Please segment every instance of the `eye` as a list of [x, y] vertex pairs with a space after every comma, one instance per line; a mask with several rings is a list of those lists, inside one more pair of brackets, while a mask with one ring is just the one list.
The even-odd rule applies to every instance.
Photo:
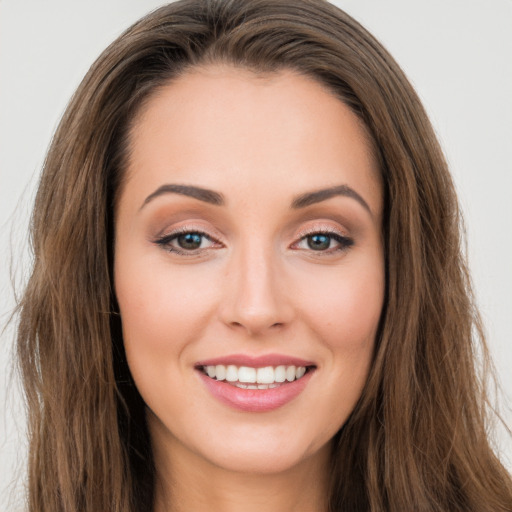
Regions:
[[185, 230], [180, 230], [180, 231], [168, 234], [159, 238], [155, 241], [156, 244], [171, 252], [184, 255], [193, 255], [202, 250], [212, 248], [219, 245], [219, 242], [215, 241], [207, 234], [199, 231]]
[[315, 250], [321, 251], [329, 249], [331, 245], [332, 241], [332, 237], [325, 234], [320, 233], [318, 234], [310, 235], [306, 237], [307, 244], [310, 249]]
[[330, 253], [340, 251], [348, 248], [354, 244], [353, 240], [338, 233], [332, 232], [313, 232], [315, 233], [310, 233], [302, 237], [293, 247], [294, 248], [304, 250], [313, 250], [311, 251]]
[[177, 236], [173, 241], [182, 249], [189, 250], [195, 250], [201, 248], [206, 238], [203, 234], [199, 233], [186, 233]]

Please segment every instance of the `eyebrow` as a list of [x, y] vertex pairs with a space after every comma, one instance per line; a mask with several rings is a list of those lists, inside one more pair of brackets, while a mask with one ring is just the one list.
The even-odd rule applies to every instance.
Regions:
[[[351, 198], [358, 202], [372, 215], [370, 207], [360, 194], [347, 185], [339, 185], [302, 194], [294, 198], [291, 205], [292, 209], [301, 209], [337, 196], [343, 196]], [[169, 184], [164, 184], [148, 196], [147, 196], [142, 205], [141, 209], [147, 204], [155, 198], [165, 194], [178, 194], [194, 198], [204, 202], [218, 206], [222, 206], [226, 203], [222, 194], [212, 190], [196, 186], [189, 185]]]
[[342, 196], [352, 198], [362, 205], [371, 215], [373, 215], [368, 203], [364, 200], [362, 196], [353, 189], [347, 185], [339, 185], [328, 188], [302, 194], [296, 197], [292, 202], [292, 209], [298, 209], [303, 208], [329, 199], [338, 196]]
[[141, 209], [147, 204], [155, 198], [165, 194], [178, 194], [194, 198], [204, 202], [218, 206], [224, 205], [225, 201], [223, 195], [212, 190], [190, 185], [169, 184], [165, 184], [161, 186], [147, 197], [142, 204]]

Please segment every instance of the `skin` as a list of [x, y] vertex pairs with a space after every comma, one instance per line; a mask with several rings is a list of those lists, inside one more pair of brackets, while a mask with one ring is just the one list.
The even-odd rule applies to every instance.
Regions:
[[[116, 212], [115, 287], [120, 307], [128, 363], [137, 386], [148, 407], [148, 422], [157, 470], [156, 510], [271, 511], [326, 510], [330, 441], [353, 410], [368, 376], [384, 294], [384, 259], [381, 235], [382, 187], [365, 129], [355, 115], [338, 99], [314, 80], [288, 70], [264, 76], [226, 66], [211, 66], [190, 71], [154, 94], [138, 117], [131, 134], [131, 156]], [[244, 412], [228, 406], [210, 395], [195, 366], [198, 361], [235, 353], [255, 356], [278, 353], [314, 361], [316, 368], [304, 390], [294, 400], [270, 412]], [[223, 195], [225, 205], [215, 205], [177, 193], [152, 194], [166, 183], [208, 188]], [[291, 206], [296, 196], [341, 184], [357, 192], [367, 206], [350, 195], [338, 195], [299, 209]], [[197, 250], [180, 250], [178, 238], [168, 241], [178, 228], [206, 234]], [[344, 244], [327, 235], [327, 246], [318, 251], [310, 248], [311, 234], [321, 232], [344, 236]], [[157, 242], [167, 235], [167, 246]]]

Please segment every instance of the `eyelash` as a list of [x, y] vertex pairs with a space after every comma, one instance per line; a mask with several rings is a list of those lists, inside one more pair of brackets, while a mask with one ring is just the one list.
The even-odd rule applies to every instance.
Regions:
[[169, 252], [183, 256], [196, 256], [201, 249], [189, 250], [183, 249], [174, 246], [170, 244], [179, 237], [183, 235], [191, 234], [198, 235], [214, 243], [221, 244], [219, 242], [201, 230], [185, 227], [175, 230], [174, 231], [155, 240], [154, 243], [160, 246]]
[[300, 233], [299, 240], [291, 246], [297, 245], [301, 242], [306, 241], [310, 237], [317, 235], [326, 236], [338, 243], [339, 245], [333, 248], [330, 247], [326, 250], [315, 250], [311, 248], [303, 250], [309, 250], [313, 253], [316, 253], [321, 256], [324, 255], [329, 255], [347, 250], [355, 244], [353, 239], [333, 230], [319, 229], [313, 229], [311, 230]]
[[[154, 243], [171, 253], [187, 257], [197, 256], [199, 251], [211, 249], [211, 247], [201, 249], [200, 247], [196, 249], [188, 250], [171, 245], [172, 242], [182, 235], [197, 235], [215, 244], [222, 244], [220, 242], [201, 230], [185, 227], [156, 239]], [[292, 248], [312, 236], [319, 235], [328, 237], [339, 244], [337, 247], [329, 248], [325, 250], [315, 250], [311, 248], [302, 250], [308, 250], [319, 255], [328, 255], [348, 250], [354, 244], [354, 240], [335, 231], [318, 229], [300, 233], [298, 241], [291, 245]]]

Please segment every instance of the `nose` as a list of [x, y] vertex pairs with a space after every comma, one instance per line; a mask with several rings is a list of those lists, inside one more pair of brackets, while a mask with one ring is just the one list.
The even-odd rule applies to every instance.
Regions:
[[220, 309], [221, 320], [229, 327], [245, 331], [252, 336], [260, 335], [269, 330], [286, 326], [291, 320], [293, 316], [293, 309], [290, 298], [286, 292], [286, 286], [281, 264], [271, 251], [260, 248], [249, 247], [233, 256], [228, 269], [226, 281], [226, 291]]

